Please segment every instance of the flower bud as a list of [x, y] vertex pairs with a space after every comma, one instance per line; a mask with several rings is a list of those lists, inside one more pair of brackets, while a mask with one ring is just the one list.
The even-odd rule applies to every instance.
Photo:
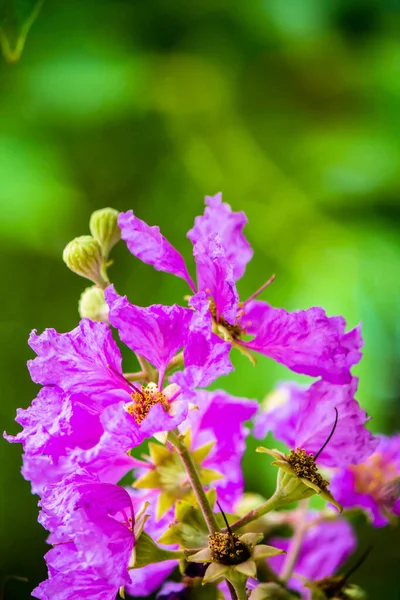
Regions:
[[104, 284], [104, 280], [101, 274], [103, 259], [100, 246], [96, 240], [91, 236], [86, 235], [78, 237], [71, 241], [65, 248], [63, 254], [63, 259], [66, 264], [71, 270], [79, 275], [88, 279], [102, 286]]
[[85, 289], [80, 298], [78, 307], [80, 318], [88, 318], [94, 321], [108, 322], [108, 316], [109, 308], [104, 299], [104, 291], [100, 288], [96, 286], [92, 286]]
[[90, 218], [89, 226], [92, 235], [100, 245], [104, 257], [107, 258], [109, 253], [112, 248], [121, 238], [121, 232], [118, 223], [118, 211], [111, 208], [105, 208], [93, 212]]

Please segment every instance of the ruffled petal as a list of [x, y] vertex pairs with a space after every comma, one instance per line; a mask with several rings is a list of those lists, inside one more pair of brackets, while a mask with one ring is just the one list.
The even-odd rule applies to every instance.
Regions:
[[134, 517], [132, 502], [128, 492], [119, 486], [102, 482], [85, 471], [78, 471], [59, 484], [49, 487], [40, 503], [43, 511], [42, 524], [53, 533], [52, 544], [57, 537], [61, 543], [67, 539], [74, 542], [79, 552], [80, 565], [94, 568], [100, 577], [104, 577], [108, 583], [119, 586], [130, 581], [127, 569], [135, 538], [133, 533]]
[[107, 580], [99, 576], [95, 569], [89, 567], [85, 569], [81, 567], [79, 554], [77, 549], [74, 544], [70, 543], [57, 546], [50, 550], [45, 556], [49, 571], [49, 578], [45, 581], [39, 584], [32, 592], [32, 596], [41, 600], [74, 600], [78, 599], [83, 600], [114, 600], [118, 591], [118, 587], [107, 582]]
[[356, 328], [345, 334], [345, 320], [341, 317], [327, 317], [325, 312], [322, 308], [316, 307], [303, 311], [299, 311], [290, 313], [283, 309], [274, 308], [262, 301], [251, 301], [245, 308], [245, 314], [241, 320], [241, 324], [250, 335], [256, 335], [250, 342], [241, 342], [248, 348], [270, 357], [288, 367], [295, 372], [315, 377], [319, 376], [333, 383], [349, 383], [351, 379], [350, 368], [361, 359], [362, 340], [359, 328]]
[[158, 226], [150, 226], [135, 216], [132, 210], [125, 213], [120, 213], [118, 219], [118, 223], [121, 230], [121, 237], [127, 244], [128, 248], [132, 254], [147, 264], [150, 264], [157, 270], [171, 273], [185, 280], [194, 292], [197, 290], [188, 272], [183, 258], [180, 254], [168, 241], [161, 233]]
[[368, 419], [367, 414], [362, 410], [354, 396], [357, 389], [358, 379], [353, 377], [352, 381], [345, 385], [335, 385], [322, 380], [313, 383], [304, 393], [300, 401], [296, 428], [295, 447], [301, 447], [315, 455], [327, 440], [332, 430], [336, 418], [335, 407], [338, 412], [338, 421], [334, 432], [330, 440], [318, 458], [318, 463], [332, 467], [338, 467], [342, 465], [360, 463], [373, 453], [378, 444], [378, 440], [367, 430], [365, 426]]
[[39, 337], [34, 330], [29, 339], [29, 344], [36, 353], [38, 357], [27, 362], [33, 382], [50, 386], [57, 385], [66, 392], [87, 394], [88, 396], [121, 388], [130, 389], [121, 376], [121, 354], [112, 337], [110, 328], [106, 323], [94, 322], [88, 319], [82, 319], [78, 327], [68, 333], [60, 334], [53, 329], [46, 329]]
[[114, 286], [109, 286], [105, 291], [105, 299], [110, 308], [109, 319], [112, 325], [117, 328], [121, 339], [130, 349], [144, 357], [163, 374], [168, 364], [175, 354], [183, 347], [192, 314], [192, 310], [176, 305], [171, 306], [153, 305], [145, 308], [130, 304], [126, 297], [119, 296], [115, 291]]
[[22, 443], [26, 453], [33, 454], [45, 454], [51, 457], [56, 463], [60, 456], [66, 455], [68, 450], [75, 447], [88, 448], [96, 444], [102, 432], [99, 416], [99, 411], [94, 409], [91, 400], [82, 395], [67, 395], [58, 386], [43, 388], [28, 409], [18, 409], [16, 421], [23, 426], [23, 431], [14, 436], [4, 435], [8, 441], [13, 443], [18, 442]]
[[235, 282], [243, 276], [247, 263], [252, 259], [253, 251], [249, 243], [243, 233], [243, 229], [247, 222], [246, 216], [244, 212], [233, 212], [229, 204], [222, 202], [222, 194], [219, 193], [214, 196], [206, 196], [205, 200], [206, 206], [204, 215], [196, 217], [194, 227], [188, 232], [187, 237], [195, 244], [203, 237], [218, 233], [225, 251], [225, 255], [228, 261], [233, 266], [233, 274]]
[[199, 291], [205, 292], [208, 297], [212, 299], [215, 305], [216, 319], [218, 322], [222, 316], [231, 324], [235, 324], [238, 308], [238, 302], [239, 300], [233, 275], [232, 267], [227, 258], [218, 233], [209, 236], [200, 238], [194, 247], [193, 252], [196, 263], [197, 279]]

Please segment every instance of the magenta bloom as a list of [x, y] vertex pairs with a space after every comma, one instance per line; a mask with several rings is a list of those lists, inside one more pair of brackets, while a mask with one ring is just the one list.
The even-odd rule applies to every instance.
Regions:
[[400, 435], [398, 434], [392, 437], [378, 436], [379, 444], [373, 453], [361, 464], [347, 466], [336, 471], [332, 479], [332, 489], [337, 499], [344, 508], [358, 507], [366, 512], [374, 526], [379, 527], [386, 525], [395, 516], [400, 516]]
[[[240, 303], [235, 282], [243, 275], [247, 262], [251, 259], [252, 250], [242, 232], [247, 220], [244, 213], [233, 213], [228, 204], [222, 202], [221, 193], [213, 197], [206, 197], [206, 207], [204, 215], [196, 218], [194, 226], [187, 235], [194, 245], [193, 252], [196, 264], [197, 288], [189, 275], [182, 257], [161, 234], [158, 227], [151, 227], [139, 219], [130, 211], [119, 215], [119, 226], [130, 251], [145, 263], [153, 265], [157, 269], [171, 273], [186, 280], [192, 291], [205, 293], [213, 319], [212, 324], [223, 338], [246, 349], [255, 351], [270, 357], [296, 372], [323, 378], [334, 383], [349, 383], [351, 379], [350, 368], [360, 360], [362, 340], [359, 328], [346, 333], [343, 317], [328, 317], [323, 309], [318, 307], [292, 313], [271, 307], [268, 303], [253, 300], [264, 287], [247, 301]], [[254, 337], [249, 342], [242, 339], [246, 333]]]
[[295, 384], [282, 384], [277, 393], [283, 394], [283, 403], [263, 412], [255, 418], [255, 437], [263, 438], [268, 431], [272, 432], [276, 439], [284, 442], [291, 448], [303, 448], [308, 453], [316, 455], [330, 435], [335, 418], [335, 407], [338, 413], [337, 425], [329, 442], [318, 457], [318, 462], [322, 465], [333, 467], [360, 463], [370, 456], [377, 446], [378, 442], [366, 428], [365, 424], [369, 420], [366, 413], [362, 410], [354, 396], [357, 388], [358, 380], [354, 376], [349, 384], [337, 385], [321, 380], [317, 381], [307, 388], [303, 388]]
[[[96, 323], [83, 319], [78, 327], [69, 333], [59, 334], [53, 330], [47, 330], [40, 336], [31, 335], [30, 343], [39, 356], [28, 364], [34, 381], [49, 386], [58, 386], [65, 394], [80, 393], [87, 398], [86, 403], [97, 416], [102, 425], [96, 425], [95, 430], [114, 427], [118, 414], [129, 436], [124, 447], [122, 440], [118, 446], [123, 453], [139, 444], [147, 437], [151, 437], [154, 433], [175, 428], [185, 418], [187, 411], [187, 402], [179, 397], [179, 390], [149, 388], [144, 391], [128, 382], [122, 374], [120, 351], [112, 338], [110, 328], [104, 323]], [[160, 387], [163, 382], [163, 373], [169, 361], [185, 342], [192, 311], [178, 306], [166, 307], [159, 305], [143, 308], [130, 305], [127, 300], [116, 295], [110, 287], [106, 292], [110, 307], [110, 320], [118, 325], [121, 337], [129, 342], [130, 347], [153, 363], [160, 371]], [[97, 452], [92, 457], [100, 458], [101, 453]], [[79, 423], [81, 430], [84, 423]], [[111, 451], [115, 454], [115, 447]]]
[[[334, 575], [340, 566], [355, 550], [357, 545], [355, 536], [351, 527], [345, 519], [338, 518], [333, 521], [327, 521], [310, 527], [305, 533], [298, 559], [295, 564], [293, 573], [312, 581], [318, 580]], [[288, 583], [290, 587], [302, 593], [307, 600], [312, 594], [298, 577], [291, 577]], [[268, 563], [277, 574], [281, 575], [287, 555], [278, 555], [268, 559]], [[269, 543], [275, 547], [288, 551], [291, 543], [289, 539], [281, 538], [272, 538]], [[307, 518], [311, 521], [317, 514], [310, 512]]]

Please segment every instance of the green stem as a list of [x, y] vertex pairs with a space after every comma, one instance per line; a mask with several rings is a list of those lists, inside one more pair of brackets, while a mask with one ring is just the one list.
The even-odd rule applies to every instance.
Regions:
[[200, 478], [199, 474], [188, 449], [182, 438], [182, 437], [178, 429], [168, 433], [168, 439], [177, 451], [181, 459], [187, 474], [189, 480], [206, 523], [210, 534], [212, 534], [219, 530], [215, 515], [209, 503], [202, 484]]
[[138, 361], [140, 365], [142, 371], [145, 375], [145, 379], [149, 382], [152, 382], [157, 383], [158, 381], [158, 371], [152, 367], [152, 366], [144, 357], [140, 355], [135, 353]]
[[177, 368], [183, 365], [184, 363], [184, 358], [183, 351], [182, 351], [172, 358], [168, 365], [166, 369], [166, 375], [169, 374]]
[[142, 381], [147, 380], [147, 372], [143, 371], [137, 371], [139, 372], [131, 373], [125, 373], [123, 374], [125, 379], [132, 382], [137, 381]]
[[300, 509], [293, 536], [283, 566], [281, 575], [281, 579], [285, 584], [291, 576], [296, 564], [301, 548], [304, 536], [308, 528], [308, 525], [306, 521], [306, 514], [310, 500], [306, 499], [300, 503]]
[[[231, 531], [235, 531], [252, 522], [256, 520], [262, 516], [281, 506], [282, 506], [282, 499], [279, 495], [275, 494], [257, 509], [252, 510], [231, 525], [230, 526]], [[226, 532], [226, 529], [221, 530]]]

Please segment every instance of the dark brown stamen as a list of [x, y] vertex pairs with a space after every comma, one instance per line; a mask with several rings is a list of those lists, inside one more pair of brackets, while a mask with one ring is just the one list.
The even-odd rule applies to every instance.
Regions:
[[308, 454], [304, 449], [298, 448], [295, 450], [291, 450], [291, 451], [287, 458], [289, 463], [298, 477], [306, 479], [317, 486], [322, 490], [326, 489], [328, 485], [328, 481], [323, 478], [318, 471], [313, 454]]
[[236, 534], [216, 532], [216, 533], [209, 535], [209, 545], [212, 555], [213, 561], [226, 565], [236, 565], [246, 561], [251, 557], [251, 553], [249, 547], [243, 542], [239, 538]]
[[335, 413], [336, 411], [335, 421], [332, 429], [327, 439], [323, 445], [320, 449], [316, 454], [314, 458], [314, 460], [318, 460], [317, 459], [325, 448], [331, 439], [333, 435], [337, 425], [338, 419], [338, 411], [336, 407], [334, 407]]

